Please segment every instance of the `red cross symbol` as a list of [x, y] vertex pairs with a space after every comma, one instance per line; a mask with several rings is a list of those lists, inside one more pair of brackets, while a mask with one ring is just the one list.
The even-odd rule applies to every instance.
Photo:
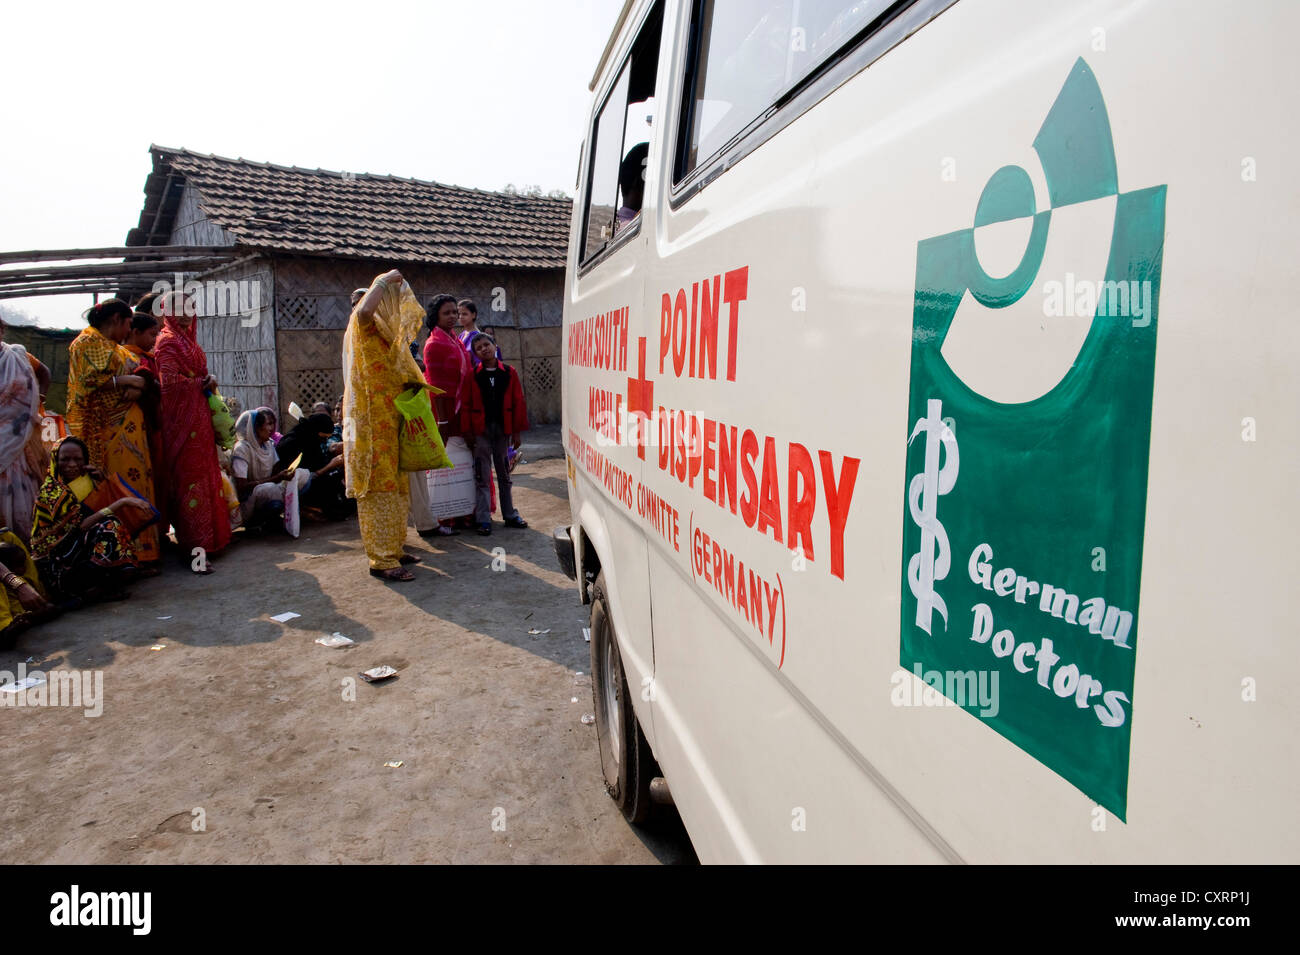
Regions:
[[640, 459], [645, 460], [646, 435], [650, 416], [653, 412], [654, 383], [646, 378], [646, 337], [642, 336], [638, 340], [638, 364], [639, 378], [628, 378], [628, 396], [627, 407], [629, 416], [635, 415], [637, 419], [637, 435], [638, 455]]

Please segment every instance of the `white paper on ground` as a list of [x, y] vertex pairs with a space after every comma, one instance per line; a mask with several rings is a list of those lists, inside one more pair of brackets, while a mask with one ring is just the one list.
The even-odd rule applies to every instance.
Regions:
[[15, 694], [45, 683], [46, 681], [43, 676], [28, 676], [22, 680], [0, 686], [0, 692]]
[[295, 612], [288, 611], [272, 616], [270, 619], [277, 622], [285, 622], [300, 617], [301, 615]]
[[314, 642], [328, 648], [340, 648], [355, 645], [355, 641], [337, 632], [327, 636], [318, 637]]

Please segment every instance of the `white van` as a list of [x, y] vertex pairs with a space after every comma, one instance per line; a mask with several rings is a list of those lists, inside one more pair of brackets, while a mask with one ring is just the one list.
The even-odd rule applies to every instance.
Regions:
[[652, 793], [674, 801], [702, 861], [1299, 862], [1297, 703], [1286, 688], [1300, 684], [1295, 616], [1300, 338], [1290, 303], [1300, 270], [1297, 96], [1290, 46], [1300, 27], [1296, 3], [985, 0], [636, 0], [625, 7], [597, 71], [572, 228], [565, 308], [564, 425], [573, 525], [556, 532], [557, 550], [590, 605], [600, 753], [608, 788], [630, 820], [644, 819]]

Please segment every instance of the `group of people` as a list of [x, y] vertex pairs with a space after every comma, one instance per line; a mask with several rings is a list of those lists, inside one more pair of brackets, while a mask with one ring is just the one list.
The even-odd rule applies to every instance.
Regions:
[[[404, 566], [419, 559], [402, 551], [408, 519], [422, 537], [458, 533], [459, 519], [434, 519], [427, 472], [415, 471], [403, 475], [398, 468], [398, 434], [404, 420], [394, 401], [406, 390], [428, 386], [441, 440], [463, 440], [473, 460], [477, 499], [470, 519], [480, 535], [491, 535], [493, 468], [505, 527], [527, 528], [512, 500], [511, 460], [529, 423], [519, 374], [503, 362], [495, 340], [477, 328], [477, 309], [473, 301], [440, 293], [423, 309], [397, 269], [379, 276], [368, 289], [356, 289], [344, 344], [344, 420], [351, 422], [345, 443], [346, 494], [356, 499], [361, 534], [373, 575], [393, 582], [415, 579]], [[415, 347], [422, 322], [429, 333], [422, 350]]]
[[[522, 385], [491, 337], [477, 328], [475, 303], [438, 294], [424, 310], [398, 271], [390, 271], [354, 294], [344, 346], [344, 391], [332, 410], [319, 402], [285, 434], [278, 433], [276, 410], [266, 407], [241, 410], [234, 398], [222, 397], [197, 339], [194, 309], [181, 293], [145, 296], [133, 308], [117, 298], [98, 303], [86, 313], [87, 326], [70, 344], [65, 434], [50, 435], [44, 401], [50, 382], [49, 370], [21, 346], [5, 342], [0, 322], [0, 583], [0, 642], [8, 643], [30, 625], [90, 601], [122, 599], [133, 579], [158, 575], [170, 527], [182, 560], [195, 573], [208, 574], [241, 525], [252, 532], [306, 519], [342, 519], [356, 512], [372, 575], [394, 582], [415, 579], [403, 566], [419, 559], [402, 551], [409, 520], [423, 537], [457, 533], [460, 526], [491, 534], [492, 470], [506, 527], [527, 528], [511, 497], [511, 460], [528, 425]], [[477, 491], [473, 513], [442, 521], [433, 518], [428, 472], [399, 472], [398, 446], [403, 417], [393, 401], [411, 387], [428, 389], [442, 441], [463, 440], [472, 457]], [[430, 332], [421, 352], [414, 347], [422, 323]]]

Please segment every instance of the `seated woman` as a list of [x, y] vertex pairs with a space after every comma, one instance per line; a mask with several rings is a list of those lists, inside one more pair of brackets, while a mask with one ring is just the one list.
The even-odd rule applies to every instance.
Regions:
[[71, 435], [59, 443], [52, 458], [50, 472], [39, 490], [35, 507], [30, 552], [43, 583], [54, 602], [63, 605], [84, 600], [126, 598], [125, 586], [137, 576], [138, 558], [129, 532], [117, 515], [136, 508], [142, 517], [155, 513], [147, 501], [128, 496], [94, 512], [82, 503], [105, 477], [97, 470], [88, 466], [89, 452], [83, 440]]
[[56, 615], [58, 611], [46, 599], [38, 572], [20, 538], [8, 528], [0, 528], [0, 581], [4, 588], [0, 603], [0, 650], [12, 649], [18, 635], [33, 624]]
[[342, 454], [343, 450], [343, 397], [341, 394], [337, 399], [333, 411], [333, 429], [331, 435], [325, 440], [325, 450], [328, 455]]
[[302, 467], [292, 474], [286, 469], [277, 469], [277, 454], [273, 436], [276, 423], [275, 413], [269, 408], [264, 407], [241, 413], [236, 423], [237, 442], [232, 454], [232, 469], [245, 527], [264, 525], [269, 517], [285, 515], [285, 481], [293, 479], [300, 494], [306, 490], [311, 480], [311, 473]]
[[335, 520], [344, 518], [351, 513], [344, 491], [343, 456], [341, 447], [332, 455], [325, 450], [325, 442], [333, 432], [333, 421], [328, 414], [316, 413], [305, 418], [280, 440], [276, 448], [278, 456], [277, 468], [285, 468], [301, 455], [300, 465], [311, 472], [312, 478], [302, 497], [302, 506], [310, 516]]

